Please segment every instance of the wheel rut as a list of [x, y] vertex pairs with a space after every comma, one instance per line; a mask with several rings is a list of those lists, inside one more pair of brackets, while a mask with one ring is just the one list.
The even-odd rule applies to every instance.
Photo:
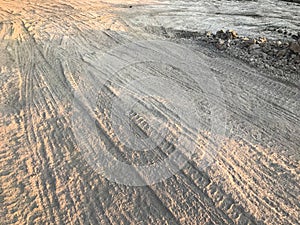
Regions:
[[[0, 211], [0, 224], [207, 224], [297, 224], [300, 198], [299, 155], [299, 89], [273, 80], [252, 68], [234, 60], [218, 57], [204, 56], [199, 48], [199, 57], [220, 84], [223, 96], [212, 93], [206, 96], [203, 89], [196, 84], [195, 78], [176, 67], [181, 65], [164, 65], [151, 62], [134, 62], [111, 76], [106, 72], [114, 67], [103, 67], [102, 57], [111, 53], [110, 58], [117, 63], [130, 56], [113, 54], [113, 48], [146, 39], [162, 40], [157, 33], [144, 33], [129, 22], [124, 11], [129, 10], [125, 7], [96, 1], [81, 1], [75, 0], [65, 3], [56, 0], [48, 3], [35, 1], [6, 1], [0, 4], [0, 165], [0, 201], [3, 206]], [[99, 173], [86, 160], [74, 127], [74, 107], [76, 94], [84, 94], [93, 93], [93, 123], [102, 142], [100, 147], [89, 143], [95, 150], [108, 152], [121, 162], [134, 165], [138, 179], [147, 180], [139, 166], [155, 164], [167, 159], [176, 149], [187, 161], [183, 168], [169, 178], [158, 183], [135, 187], [111, 181], [103, 173]], [[147, 76], [174, 84], [165, 90], [178, 87], [192, 99], [197, 109], [198, 120], [193, 125], [180, 117], [192, 112], [181, 114], [174, 106], [176, 98], [169, 102], [159, 95], [159, 90], [145, 86]], [[134, 131], [143, 146], [161, 140], [151, 151], [139, 151], [126, 145], [127, 133], [116, 133], [118, 127], [111, 118], [122, 121], [122, 116], [113, 103], [125, 104], [134, 102], [128, 117], [132, 131]], [[218, 104], [215, 110], [218, 115], [226, 112], [226, 132], [219, 136], [212, 131], [211, 106]], [[166, 53], [163, 45], [144, 50], [148, 54]], [[193, 154], [177, 143], [184, 140], [195, 147]], [[203, 170], [203, 161], [205, 154], [214, 158], [213, 163]], [[170, 49], [168, 54], [176, 57], [180, 54]], [[165, 124], [165, 134], [160, 129], [159, 123]], [[172, 172], [172, 167], [167, 167], [165, 171]], [[84, 120], [77, 123], [84, 127]], [[86, 102], [81, 102], [84, 111]], [[88, 135], [82, 139], [90, 140]], [[133, 83], [140, 79], [142, 83]]]

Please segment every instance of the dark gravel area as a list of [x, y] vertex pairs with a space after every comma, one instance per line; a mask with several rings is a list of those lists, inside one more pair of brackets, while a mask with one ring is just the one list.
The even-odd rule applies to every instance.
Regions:
[[269, 39], [266, 37], [249, 37], [239, 36], [237, 32], [233, 30], [226, 30], [228, 31], [221, 30], [215, 33], [209, 32], [202, 33], [178, 30], [166, 30], [165, 35], [172, 38], [177, 38], [192, 39], [198, 44], [206, 47], [218, 53], [233, 57], [243, 61], [258, 69], [263, 71], [268, 74], [273, 78], [292, 85], [300, 87], [300, 32], [297, 34], [288, 33], [287, 31], [278, 29], [280, 30], [274, 30], [274, 32], [282, 33], [282, 39]]

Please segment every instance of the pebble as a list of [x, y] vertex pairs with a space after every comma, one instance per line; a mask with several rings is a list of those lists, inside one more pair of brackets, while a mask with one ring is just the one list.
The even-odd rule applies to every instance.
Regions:
[[258, 44], [263, 44], [267, 42], [267, 38], [264, 37], [260, 37], [257, 41]]
[[232, 30], [228, 30], [227, 32], [231, 35], [232, 39], [234, 39], [238, 38], [238, 33], [236, 31]]
[[277, 41], [276, 44], [279, 48], [282, 44], [282, 42], [281, 41]]
[[267, 54], [263, 52], [262, 51], [261, 55], [264, 60], [266, 60], [268, 56], [268, 54]]
[[221, 46], [222, 45], [226, 42], [224, 40], [220, 39], [219, 38], [218, 42]]
[[206, 35], [207, 37], [211, 37], [212, 36], [212, 32], [207, 32]]
[[227, 36], [224, 30], [220, 30], [216, 32], [216, 37], [222, 39], [226, 39], [227, 37]]
[[283, 58], [285, 55], [286, 57], [286, 55], [288, 51], [287, 49], [283, 49], [279, 51], [278, 52], [276, 56], [279, 58]]
[[250, 40], [246, 40], [244, 43], [245, 48], [246, 47], [250, 47], [252, 45], [256, 44], [256, 40], [254, 39], [248, 39]]
[[300, 44], [297, 42], [291, 42], [289, 48], [291, 50], [295, 53], [300, 53]]
[[249, 49], [252, 50], [259, 49], [260, 47], [260, 45], [258, 44], [253, 44], [249, 46]]

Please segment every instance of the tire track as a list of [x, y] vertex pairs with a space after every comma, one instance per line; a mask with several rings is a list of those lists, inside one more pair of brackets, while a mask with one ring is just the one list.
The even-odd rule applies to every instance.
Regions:
[[[212, 205], [212, 200], [205, 194], [195, 197], [194, 195], [195, 201], [199, 203], [197, 204], [203, 204], [194, 208], [203, 209], [209, 209], [213, 211], [214, 212], [204, 211], [204, 213], [209, 215], [209, 218], [213, 218], [211, 220], [216, 224], [225, 223], [225, 221], [230, 224], [229, 219], [226, 215], [225, 213], [216, 212], [208, 205], [204, 202], [210, 202]], [[183, 205], [182, 207], [180, 203], [184, 200], [180, 200], [176, 199], [181, 195], [177, 196], [172, 196], [172, 197], [164, 195], [162, 197], [162, 193], [164, 193], [167, 188], [167, 187], [161, 188], [163, 189], [158, 188], [158, 192], [157, 190], [156, 193], [163, 201], [165, 205], [166, 203], [168, 207], [173, 208], [169, 205], [168, 200], [172, 200], [177, 202], [178, 206], [183, 209], [187, 209], [187, 207]], [[123, 150], [119, 147], [118, 148], [119, 144], [117, 144], [115, 139], [116, 138], [107, 136], [106, 134], [111, 134], [114, 132], [110, 129], [112, 128], [107, 128], [103, 127], [101, 128], [98, 126], [99, 129], [104, 129], [103, 133], [99, 136], [106, 136], [107, 140], [111, 138], [111, 146], [116, 146], [118, 149], [119, 154], [117, 153], [118, 157], [124, 158], [122, 157], [124, 154]], [[173, 187], [180, 186], [179, 184], [188, 183], [193, 183], [189, 179], [189, 175], [188, 173], [183, 175], [184, 179], [190, 181], [188, 182], [183, 180], [179, 178], [176, 179], [176, 182], [169, 186]], [[99, 111], [105, 112], [104, 110], [110, 108], [109, 103], [112, 100], [107, 100], [107, 98], [103, 95], [101, 95], [101, 100], [102, 98], [103, 102], [99, 103], [102, 108], [103, 106], [103, 109]], [[201, 189], [199, 188], [194, 184], [194, 186], [190, 184], [189, 188], [193, 190], [192, 186], [196, 190], [195, 193], [203, 193], [203, 186]], [[112, 96], [108, 98], [111, 98], [116, 97], [116, 96], [113, 91], [112, 91], [110, 87], [106, 87], [105, 91], [106, 90], [108, 90], [108, 96]], [[106, 124], [105, 119], [106, 118], [110, 116], [104, 114], [104, 115], [98, 117], [103, 118], [104, 118], [103, 121], [100, 121], [99, 124]], [[141, 124], [142, 123], [140, 120], [137, 126], [142, 129], [146, 127]], [[241, 215], [241, 219], [239, 220], [245, 220], [250, 216], [245, 215]], [[233, 206], [233, 211], [238, 211], [237, 207]], [[172, 210], [175, 214], [178, 219], [177, 211], [173, 210]], [[229, 198], [227, 201], [232, 202], [233, 202], [233, 200]], [[122, 77], [122, 80], [126, 80], [126, 77]], [[194, 171], [198, 171], [198, 170], [197, 166], [194, 170]], [[190, 218], [199, 219], [196, 217], [192, 217]], [[177, 189], [174, 193], [178, 193]], [[189, 215], [193, 214], [190, 211]], [[144, 130], [142, 130], [146, 133], [148, 132]], [[161, 154], [164, 151], [160, 151]], [[115, 88], [111, 88], [114, 90], [115, 90]], [[224, 197], [225, 199], [229, 197]], [[169, 192], [172, 193], [172, 191]]]
[[[8, 54], [17, 63], [20, 73], [11, 77], [18, 79], [18, 86], [10, 90], [15, 90], [18, 108], [11, 113], [0, 116], [1, 125], [6, 131], [0, 133], [1, 152], [1, 177], [0, 200], [6, 206], [0, 212], [1, 224], [19, 223], [84, 224], [271, 224], [297, 224], [297, 212], [299, 208], [299, 184], [299, 162], [294, 158], [300, 145], [297, 139], [299, 131], [295, 125], [299, 123], [299, 93], [297, 89], [276, 82], [252, 72], [248, 72], [248, 68], [225, 59], [219, 59], [211, 67], [224, 87], [229, 117], [230, 132], [216, 159], [215, 165], [207, 173], [198, 169], [202, 154], [208, 144], [211, 151], [215, 143], [211, 134], [205, 130], [201, 131], [196, 140], [198, 161], [190, 161], [183, 170], [171, 178], [158, 184], [145, 187], [130, 187], [110, 182], [92, 170], [82, 157], [72, 130], [71, 112], [73, 91], [77, 89], [82, 75], [103, 74], [103, 70], [97, 67], [98, 52], [104, 52], [119, 44], [138, 39], [135, 35], [129, 35], [135, 28], [118, 15], [111, 14], [112, 9], [95, 1], [83, 2], [75, 1], [65, 4], [56, 1], [49, 3], [34, 2], [21, 4], [11, 11], [7, 10], [12, 2], [8, 1], [0, 10], [1, 19], [13, 18], [1, 24], [0, 39], [10, 39], [9, 45], [0, 46], [6, 53], [10, 47], [14, 51]], [[143, 163], [165, 159], [175, 147], [172, 141], [180, 132], [173, 127], [169, 127], [171, 135], [164, 139], [161, 145], [147, 156], [139, 155], [130, 155], [112, 135], [112, 127], [107, 124], [107, 104], [103, 104], [98, 116], [98, 127], [108, 144], [116, 148], [115, 155], [118, 159]], [[201, 90], [194, 86], [192, 80], [182, 80], [183, 75], [174, 71], [169, 74], [159, 74], [160, 68], [144, 64], [141, 68], [169, 78], [176, 77], [173, 81], [195, 92], [195, 96], [200, 95]], [[138, 113], [132, 113], [133, 125], [140, 135], [155, 137], [157, 131], [151, 128], [144, 117]], [[158, 107], [159, 115], [171, 120], [178, 116], [170, 108]], [[106, 86], [102, 101], [108, 98], [119, 97], [116, 93], [112, 82]], [[209, 105], [205, 99], [199, 97], [198, 102], [202, 106], [200, 116], [206, 118], [209, 114]], [[194, 138], [194, 130], [183, 126], [182, 132], [189, 138]], [[253, 105], [264, 107], [260, 110], [268, 114], [260, 116], [259, 111], [251, 112]], [[207, 118], [202, 120], [200, 125], [209, 129], [210, 122]], [[131, 79], [123, 76], [118, 79], [123, 85]], [[7, 100], [10, 92], [6, 92], [3, 99]], [[146, 103], [141, 101], [141, 105], [149, 110]], [[281, 155], [280, 148], [286, 149], [285, 153]], [[264, 137], [258, 139], [254, 136], [259, 134]], [[270, 122], [276, 118], [277, 124]]]

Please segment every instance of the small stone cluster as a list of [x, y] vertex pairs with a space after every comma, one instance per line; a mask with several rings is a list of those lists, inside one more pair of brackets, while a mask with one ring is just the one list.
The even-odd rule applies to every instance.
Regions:
[[[247, 49], [251, 52], [252, 51], [261, 52], [273, 57], [284, 58], [284, 57], [289, 58], [295, 59], [300, 62], [300, 31], [297, 35], [293, 35], [294, 40], [287, 42], [288, 41], [283, 42], [278, 40], [279, 41], [270, 41], [266, 39], [268, 38], [262, 37], [257, 38], [239, 37], [237, 32], [233, 30], [229, 30], [225, 31], [221, 30], [216, 32], [216, 34], [209, 32], [206, 33], [206, 38], [207, 36], [209, 42], [214, 43], [219, 50], [224, 50], [231, 46], [236, 45], [242, 48]], [[265, 56], [264, 54], [261, 55]]]
[[[169, 30], [165, 34], [170, 34], [175, 38], [191, 39], [208, 48], [212, 48], [218, 51], [239, 59], [257, 68], [264, 70], [276, 78], [296, 84], [300, 83], [300, 32], [297, 34], [288, 33], [286, 30], [282, 31], [283, 36], [286, 32], [289, 38], [272, 40], [265, 37], [257, 37], [253, 38], [249, 37], [240, 37], [237, 32], [233, 30], [220, 30], [215, 33], [209, 32], [202, 33], [193, 31], [175, 30]], [[170, 37], [169, 35], [165, 37]]]
[[205, 42], [213, 44], [217, 49], [227, 53], [248, 62], [254, 66], [266, 69], [270, 69], [270, 67], [277, 68], [277, 72], [282, 73], [278, 76], [286, 76], [287, 73], [293, 73], [299, 76], [300, 66], [300, 31], [297, 35], [293, 34], [292, 38], [283, 40], [270, 40], [265, 37], [252, 38], [246, 37], [240, 37], [235, 30], [230, 30], [219, 30], [215, 34], [207, 31], [203, 37], [197, 38]]

